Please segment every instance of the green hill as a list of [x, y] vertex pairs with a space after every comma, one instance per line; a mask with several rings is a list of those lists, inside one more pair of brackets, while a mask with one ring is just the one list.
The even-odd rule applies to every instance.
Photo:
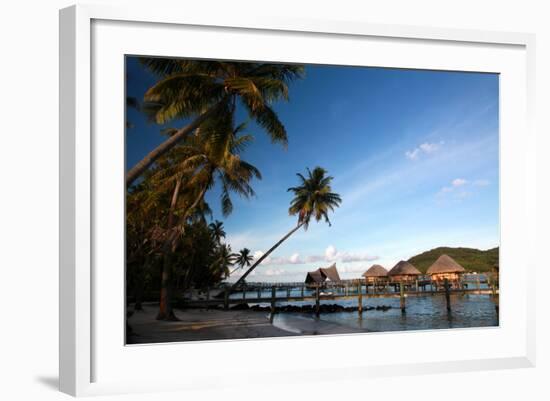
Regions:
[[499, 249], [498, 247], [483, 251], [481, 250], [470, 248], [462, 248], [440, 247], [419, 254], [407, 260], [424, 273], [425, 273], [429, 266], [435, 262], [437, 258], [443, 254], [447, 254], [468, 271], [484, 272], [491, 271], [495, 264], [498, 264], [499, 260]]

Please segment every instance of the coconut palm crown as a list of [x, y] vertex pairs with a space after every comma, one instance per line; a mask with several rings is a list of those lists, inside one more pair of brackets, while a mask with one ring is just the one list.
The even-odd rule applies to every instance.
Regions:
[[237, 263], [241, 268], [245, 266], [250, 266], [254, 258], [251, 254], [251, 253], [250, 249], [246, 248], [242, 248], [239, 252], [237, 257], [235, 261], [236, 265]]
[[217, 119], [221, 116], [235, 114], [237, 103], [241, 104], [250, 117], [267, 133], [272, 142], [287, 145], [287, 131], [272, 107], [273, 102], [290, 99], [288, 84], [304, 75], [304, 67], [300, 65], [284, 64], [215, 61], [154, 58], [142, 58], [140, 62], [159, 77], [159, 81], [146, 91], [142, 109], [152, 120], [159, 124], [165, 124], [176, 119], [190, 119], [190, 123], [181, 128], [154, 149], [128, 171], [126, 179], [128, 187], [152, 165], [156, 160], [169, 151], [179, 142], [212, 118]]
[[340, 196], [332, 191], [330, 184], [333, 178], [326, 175], [326, 170], [320, 167], [315, 167], [312, 172], [308, 167], [307, 172], [307, 178], [300, 173], [296, 173], [301, 182], [299, 186], [290, 188], [287, 190], [294, 193], [289, 210], [289, 215], [298, 215], [298, 225], [303, 224], [306, 230], [312, 217], [317, 221], [324, 219], [330, 227], [331, 223], [327, 213], [338, 207], [342, 201]]
[[214, 240], [219, 244], [221, 243], [221, 239], [226, 237], [226, 233], [223, 227], [223, 223], [220, 221], [216, 220], [215, 222], [209, 224], [209, 228], [211, 232], [211, 234]]

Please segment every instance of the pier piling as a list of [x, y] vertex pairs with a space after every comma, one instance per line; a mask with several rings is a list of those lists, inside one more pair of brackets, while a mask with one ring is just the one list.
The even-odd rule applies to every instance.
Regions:
[[270, 319], [272, 323], [274, 313], [275, 313], [276, 294], [276, 287], [274, 286], [272, 286], [271, 290], [271, 307], [270, 311], [271, 313]]
[[447, 278], [444, 279], [444, 284], [446, 303], [446, 307], [448, 312], [451, 312], [450, 292], [450, 287], [449, 282]]
[[358, 289], [358, 309], [359, 317], [362, 318], [363, 309], [362, 298], [362, 286], [359, 282]]
[[316, 316], [319, 317], [320, 315], [320, 289], [318, 283], [316, 286], [316, 290], [315, 303], [316, 301], [315, 310]]
[[406, 309], [405, 294], [404, 287], [404, 283], [402, 282], [400, 282], [400, 304], [401, 312], [404, 313], [405, 313]]

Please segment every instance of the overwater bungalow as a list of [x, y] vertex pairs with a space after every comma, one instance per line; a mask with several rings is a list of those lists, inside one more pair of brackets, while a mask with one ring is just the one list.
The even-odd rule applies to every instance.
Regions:
[[389, 278], [393, 282], [413, 282], [417, 280], [421, 273], [417, 268], [410, 263], [402, 260], [395, 265], [388, 273]]
[[365, 282], [368, 286], [368, 284], [382, 281], [386, 281], [388, 277], [388, 272], [382, 265], [374, 264], [366, 271], [361, 276], [365, 278]]
[[449, 255], [443, 254], [428, 268], [427, 273], [430, 277], [432, 281], [436, 282], [438, 284], [443, 283], [446, 278], [451, 284], [458, 285], [458, 281], [465, 272], [465, 269], [453, 259]]
[[325, 281], [337, 282], [341, 281], [338, 271], [335, 263], [330, 266], [325, 268], [318, 268], [317, 270], [306, 273], [305, 284], [321, 284], [327, 282]]

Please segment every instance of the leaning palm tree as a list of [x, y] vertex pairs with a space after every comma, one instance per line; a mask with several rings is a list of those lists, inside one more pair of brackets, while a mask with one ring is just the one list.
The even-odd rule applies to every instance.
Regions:
[[230, 275], [234, 273], [236, 270], [241, 269], [246, 266], [247, 267], [249, 267], [254, 258], [251, 254], [251, 253], [250, 249], [246, 248], [242, 248], [237, 255], [235, 262], [238, 266], [234, 270], [230, 272]]
[[294, 233], [302, 227], [307, 230], [312, 217], [317, 221], [324, 219], [331, 226], [328, 211], [332, 211], [342, 203], [341, 197], [337, 193], [333, 193], [330, 184], [333, 178], [326, 175], [327, 171], [320, 167], [315, 167], [313, 171], [307, 169], [308, 176], [306, 177], [299, 173], [297, 175], [300, 180], [300, 185], [296, 187], [292, 187], [287, 190], [295, 194], [291, 202], [289, 210], [289, 214], [298, 216], [297, 225], [283, 237], [254, 263], [239, 279], [229, 290], [230, 292], [237, 288], [253, 270], [279, 246]]
[[207, 61], [155, 58], [141, 58], [142, 63], [161, 79], [145, 92], [143, 110], [157, 123], [164, 124], [175, 119], [191, 119], [190, 123], [177, 130], [130, 169], [126, 176], [127, 188], [159, 158], [175, 147], [178, 143], [200, 127], [211, 118], [215, 119], [226, 114], [235, 114], [238, 99], [248, 113], [267, 133], [273, 142], [278, 142], [287, 145], [287, 131], [271, 106], [275, 101], [288, 100], [288, 84], [294, 80], [303, 77], [304, 67], [299, 65], [238, 62]]

